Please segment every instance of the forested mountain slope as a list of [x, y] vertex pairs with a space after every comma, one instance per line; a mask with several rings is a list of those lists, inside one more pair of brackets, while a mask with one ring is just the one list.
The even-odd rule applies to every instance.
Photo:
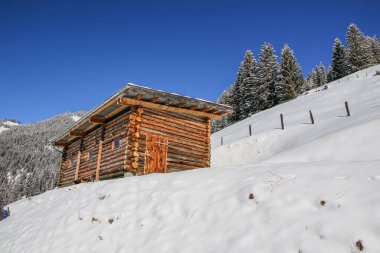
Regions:
[[61, 154], [49, 144], [49, 139], [60, 132], [71, 124], [84, 114], [83, 110], [76, 113], [65, 113], [41, 122], [26, 124], [18, 124], [17, 122], [6, 120], [0, 121], [0, 127], [4, 130], [0, 132], [0, 206], [14, 201], [19, 199], [23, 196], [30, 196], [35, 195], [55, 187], [58, 173], [60, 158]]

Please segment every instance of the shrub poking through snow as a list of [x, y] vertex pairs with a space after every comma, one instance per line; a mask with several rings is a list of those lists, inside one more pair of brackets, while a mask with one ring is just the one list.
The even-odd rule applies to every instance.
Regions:
[[321, 206], [323, 206], [327, 203], [323, 200], [321, 200], [320, 203]]
[[111, 217], [108, 221], [109, 224], [112, 224], [114, 221], [113, 217], [112, 219]]
[[98, 219], [94, 217], [92, 217], [92, 221], [91, 219], [92, 223], [94, 222], [98, 222]]
[[250, 200], [254, 199], [254, 197], [253, 193], [251, 193], [250, 192], [249, 197]]
[[100, 236], [98, 236], [99, 240], [103, 240], [102, 236], [98, 235]]
[[361, 240], [358, 240], [358, 242], [357, 240], [355, 244], [356, 246], [359, 250], [359, 251], [363, 251], [364, 247]]
[[100, 200], [104, 200], [106, 197], [105, 193], [104, 195], [99, 196], [98, 199]]

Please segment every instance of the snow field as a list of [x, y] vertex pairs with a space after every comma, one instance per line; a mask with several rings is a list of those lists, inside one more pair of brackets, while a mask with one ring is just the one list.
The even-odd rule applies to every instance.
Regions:
[[[212, 167], [184, 172], [165, 174], [157, 174], [84, 184], [53, 190], [31, 198], [25, 198], [9, 205], [12, 215], [0, 223], [0, 252], [14, 253], [75, 252], [165, 252], [202, 253], [225, 252], [337, 253], [380, 252], [380, 246], [380, 93], [380, 77], [372, 75], [380, 66], [374, 66], [347, 83], [331, 84], [327, 90], [315, 91], [291, 101], [255, 115], [212, 135]], [[352, 117], [345, 117], [344, 101], [349, 101]], [[313, 110], [316, 125], [309, 125], [308, 110]], [[279, 113], [284, 113], [285, 131], [280, 130]], [[253, 137], [247, 137], [249, 124], [253, 125]], [[219, 145], [221, 135], [224, 137], [224, 146]]]

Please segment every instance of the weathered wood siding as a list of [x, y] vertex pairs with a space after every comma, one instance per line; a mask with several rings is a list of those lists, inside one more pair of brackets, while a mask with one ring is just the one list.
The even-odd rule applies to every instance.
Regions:
[[[79, 152], [80, 142], [80, 140], [78, 139], [66, 147], [65, 146], [63, 158], [61, 165], [60, 182], [61, 186], [62, 184], [66, 184], [74, 181], [76, 169], [78, 152]], [[74, 159], [74, 166], [69, 166], [69, 161], [71, 161], [71, 159]]]
[[[144, 143], [146, 134], [152, 134], [166, 136], [169, 143], [167, 157], [167, 172], [177, 171], [197, 168], [208, 167], [210, 166], [210, 120], [159, 110], [156, 110], [144, 108], [142, 115], [141, 130], [141, 135], [140, 142]], [[145, 160], [141, 159], [141, 163]]]
[[[168, 138], [167, 161], [167, 172], [185, 170], [210, 166], [210, 120], [167, 111], [144, 108], [136, 106], [132, 106], [130, 110], [105, 123], [104, 128], [104, 137], [101, 154], [99, 175], [102, 176], [122, 171], [130, 171], [140, 175], [144, 174], [146, 154], [146, 138], [150, 135], [159, 135]], [[99, 127], [93, 130], [83, 137], [83, 141], [78, 174], [78, 180], [94, 180], [96, 176], [99, 146], [101, 139], [103, 126], [99, 125]], [[64, 185], [76, 180], [75, 176], [81, 140], [79, 139], [65, 147], [62, 157], [60, 180], [60, 185]], [[119, 148], [113, 148], [113, 141], [119, 138]], [[67, 166], [71, 158], [75, 161], [74, 166]], [[93, 156], [88, 160], [88, 152], [92, 151]]]
[[[104, 140], [102, 150], [102, 157], [100, 169], [100, 176], [124, 170], [124, 156], [126, 149], [127, 132], [129, 121], [129, 116], [130, 112], [129, 111], [106, 123]], [[119, 148], [112, 150], [112, 144], [115, 139], [119, 139]]]
[[[129, 119], [129, 112], [126, 112], [106, 123], [102, 152], [102, 157], [100, 165], [100, 176], [107, 174], [124, 170], [124, 155], [126, 148], [126, 135]], [[83, 137], [83, 143], [77, 180], [94, 180], [96, 172], [99, 148], [99, 144], [101, 139], [101, 135], [102, 127], [100, 126], [93, 130]], [[59, 182], [61, 186], [75, 181], [76, 168], [78, 161], [78, 153], [80, 149], [80, 139], [79, 139], [65, 147], [62, 159], [60, 177]], [[115, 139], [119, 139], [119, 148], [112, 150], [112, 144]], [[67, 166], [70, 160], [74, 158], [74, 166]], [[93, 157], [88, 159], [88, 152], [92, 151]]]
[[[81, 154], [81, 160], [78, 175], [78, 179], [90, 178], [94, 177], [96, 169], [97, 160], [98, 152], [98, 144], [100, 140], [100, 137], [101, 127], [98, 127], [98, 128], [94, 130], [89, 133], [84, 137], [83, 138], [83, 146]], [[87, 155], [91, 150], [93, 153], [93, 157], [88, 159]]]

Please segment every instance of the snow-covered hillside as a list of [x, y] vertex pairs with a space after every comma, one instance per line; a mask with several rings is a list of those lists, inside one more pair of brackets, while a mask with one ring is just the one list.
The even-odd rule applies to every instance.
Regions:
[[[29, 199], [25, 198], [10, 205], [11, 216], [0, 222], [0, 252], [190, 252], [261, 252], [329, 253], [374, 252], [380, 251], [380, 142], [380, 76], [373, 76], [378, 66], [349, 77], [349, 82], [341, 80], [339, 84], [331, 84], [327, 90], [310, 93], [293, 101], [263, 112], [212, 135], [212, 168], [167, 174], [157, 174], [84, 184], [53, 190]], [[345, 117], [344, 100], [349, 102], [352, 117]], [[284, 113], [285, 131], [280, 130], [279, 113]], [[308, 109], [313, 111], [316, 125], [309, 124]], [[248, 137], [248, 124], [252, 124], [253, 136]], [[220, 146], [220, 137], [223, 136], [224, 145]]]
[[[320, 88], [289, 102], [259, 113], [212, 135], [212, 166], [226, 166], [250, 163], [261, 161], [282, 163], [286, 162], [337, 161], [343, 162], [376, 160], [380, 158], [379, 152], [380, 148], [380, 75], [374, 76], [376, 71], [380, 71], [380, 65], [368, 68], [329, 84], [327, 90]], [[346, 118], [345, 101], [349, 104], [351, 116]], [[284, 118], [285, 130], [281, 130], [280, 116], [281, 112]], [[311, 110], [315, 121], [314, 125], [310, 124], [309, 110]], [[249, 124], [252, 129], [252, 137], [249, 136]], [[223, 146], [220, 145], [223, 136]]]
[[19, 125], [19, 123], [7, 120], [0, 120], [0, 133], [4, 131], [9, 130], [11, 127]]

